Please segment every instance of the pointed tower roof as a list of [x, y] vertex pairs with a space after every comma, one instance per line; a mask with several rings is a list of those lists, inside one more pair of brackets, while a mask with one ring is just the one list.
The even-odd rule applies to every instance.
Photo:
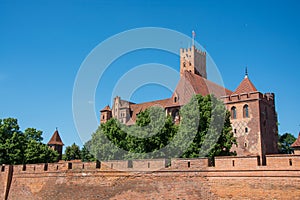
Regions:
[[300, 131], [298, 137], [296, 140], [291, 146], [291, 147], [295, 148], [300, 147]]
[[111, 109], [109, 105], [105, 106], [101, 111], [101, 112], [106, 111], [111, 111]]
[[256, 92], [257, 90], [253, 83], [252, 83], [248, 77], [248, 72], [246, 67], [246, 69], [245, 78], [243, 80], [237, 88], [233, 94], [239, 94], [243, 93]]
[[62, 141], [57, 129], [56, 130], [52, 136], [48, 143], [48, 145], [64, 145], [62, 142]]

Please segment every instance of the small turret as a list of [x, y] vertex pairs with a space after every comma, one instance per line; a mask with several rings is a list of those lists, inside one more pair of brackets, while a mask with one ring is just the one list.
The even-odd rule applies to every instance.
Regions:
[[52, 149], [58, 152], [59, 155], [58, 160], [61, 160], [62, 158], [62, 153], [63, 145], [64, 145], [62, 141], [58, 131], [56, 127], [56, 129], [54, 133], [49, 141], [47, 145]]
[[294, 150], [294, 154], [299, 155], [300, 155], [300, 131], [297, 139], [291, 146]]
[[103, 108], [100, 112], [101, 113], [100, 116], [100, 122], [101, 124], [105, 123], [110, 119], [112, 118], [112, 112], [110, 107], [109, 106], [108, 104], [107, 106]]

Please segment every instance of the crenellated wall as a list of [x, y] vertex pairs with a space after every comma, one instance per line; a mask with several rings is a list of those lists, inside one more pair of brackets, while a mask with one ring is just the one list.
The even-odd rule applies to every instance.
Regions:
[[[92, 162], [80, 162], [76, 161], [44, 164], [38, 164], [18, 165], [12, 166], [2, 165], [0, 172], [0, 199], [5, 199], [5, 195], [9, 195], [7, 199], [126, 199], [218, 199], [284, 199], [288, 193], [290, 198], [297, 199], [300, 195], [300, 155], [268, 155], [266, 158], [266, 165], [262, 167], [258, 156], [238, 157], [234, 156], [230, 157], [216, 157], [213, 163], [208, 158], [190, 159], [173, 159], [135, 160]], [[13, 169], [13, 173], [11, 173], [11, 184], [8, 184], [9, 176], [9, 168]]]

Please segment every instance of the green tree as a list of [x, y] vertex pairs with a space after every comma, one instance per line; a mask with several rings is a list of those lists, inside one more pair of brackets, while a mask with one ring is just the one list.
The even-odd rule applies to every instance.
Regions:
[[[200, 157], [207, 156], [211, 157], [219, 155], [233, 155], [235, 152], [230, 152], [231, 146], [237, 142], [233, 135], [230, 122], [230, 115], [223, 103], [212, 96], [207, 96], [195, 95], [191, 100], [191, 102], [182, 107], [180, 111], [181, 121], [180, 125], [175, 125], [170, 115], [166, 117], [163, 109], [158, 107], [152, 107], [141, 112], [137, 117], [136, 125], [128, 127], [120, 123], [115, 119], [111, 119], [104, 124], [101, 124], [94, 134], [89, 142], [89, 149], [94, 156], [100, 160], [106, 160], [120, 158], [130, 159], [137, 158], [170, 157]], [[162, 148], [165, 151], [160, 151]], [[164, 149], [167, 146], [169, 147]]]
[[25, 150], [25, 156], [26, 160], [25, 163], [31, 163], [29, 164], [40, 163], [49, 163], [54, 162], [57, 160], [58, 156], [58, 152], [49, 148], [47, 145], [32, 139], [28, 142], [27, 147]]
[[79, 146], [74, 143], [70, 146], [67, 146], [65, 152], [64, 156], [63, 156], [64, 158], [63, 159], [68, 161], [70, 160], [74, 160], [81, 159], [81, 154]]
[[[182, 134], [182, 136], [177, 139], [176, 147], [180, 147], [184, 152], [180, 157], [191, 158], [202, 157], [206, 156], [211, 157], [222, 155], [234, 155], [236, 152], [230, 152], [232, 145], [236, 144], [236, 139], [233, 134], [230, 122], [230, 113], [226, 109], [224, 104], [213, 96], [212, 95], [202, 96], [198, 94], [198, 95], [193, 96], [189, 104], [187, 104], [181, 108], [180, 113], [182, 120], [179, 129], [179, 135]], [[188, 147], [183, 146], [181, 145], [187, 143], [181, 141], [191, 141]]]
[[56, 151], [51, 149], [46, 145], [42, 143], [43, 138], [42, 137], [42, 131], [37, 130], [33, 128], [26, 129], [24, 133], [19, 130], [19, 126], [17, 120], [13, 118], [7, 118], [5, 119], [0, 119], [0, 164], [22, 164], [31, 163], [50, 162], [54, 162], [58, 156]]
[[90, 144], [88, 143], [86, 144], [85, 144], [81, 150], [81, 159], [83, 162], [94, 161], [96, 160], [92, 154], [91, 154], [86, 146]]
[[296, 138], [290, 133], [286, 133], [282, 135], [279, 135], [279, 140], [278, 145], [280, 153], [287, 154], [291, 154], [293, 153], [293, 149], [289, 146], [295, 142]]

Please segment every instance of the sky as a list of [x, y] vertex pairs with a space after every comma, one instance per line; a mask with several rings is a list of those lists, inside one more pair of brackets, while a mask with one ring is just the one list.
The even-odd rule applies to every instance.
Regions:
[[[280, 134], [287, 132], [297, 136], [300, 129], [299, 87], [300, 67], [300, 1], [277, 1], [239, 0], [217, 1], [213, 0], [179, 1], [168, 0], [120, 1], [95, 1], [91, 0], [57, 1], [28, 1], [0, 0], [0, 85], [1, 89], [0, 108], [0, 119], [10, 117], [17, 118], [22, 131], [31, 126], [43, 131], [44, 143], [48, 141], [57, 127], [63, 141], [66, 146], [76, 143], [82, 145], [73, 117], [72, 97], [76, 78], [82, 64], [90, 53], [102, 42], [115, 35], [131, 29], [147, 27], [158, 27], [170, 29], [190, 36], [193, 29], [196, 33], [196, 41], [202, 45], [215, 62], [222, 77], [225, 87], [234, 91], [244, 77], [246, 65], [248, 67], [249, 77], [259, 91], [264, 92], [274, 92], [278, 117]], [[121, 56], [108, 67], [98, 84], [95, 93], [95, 98], [87, 102], [93, 105], [99, 121], [99, 111], [111, 102], [112, 91], [118, 80], [125, 74], [136, 66], [149, 63], [161, 63], [179, 71], [179, 56], [159, 50], [144, 49], [126, 54]], [[136, 103], [170, 97], [172, 93], [168, 88], [155, 84], [149, 84], [140, 87], [135, 91], [130, 99]], [[191, 44], [182, 44], [184, 48]], [[142, 34], [138, 37], [147, 37]]]

